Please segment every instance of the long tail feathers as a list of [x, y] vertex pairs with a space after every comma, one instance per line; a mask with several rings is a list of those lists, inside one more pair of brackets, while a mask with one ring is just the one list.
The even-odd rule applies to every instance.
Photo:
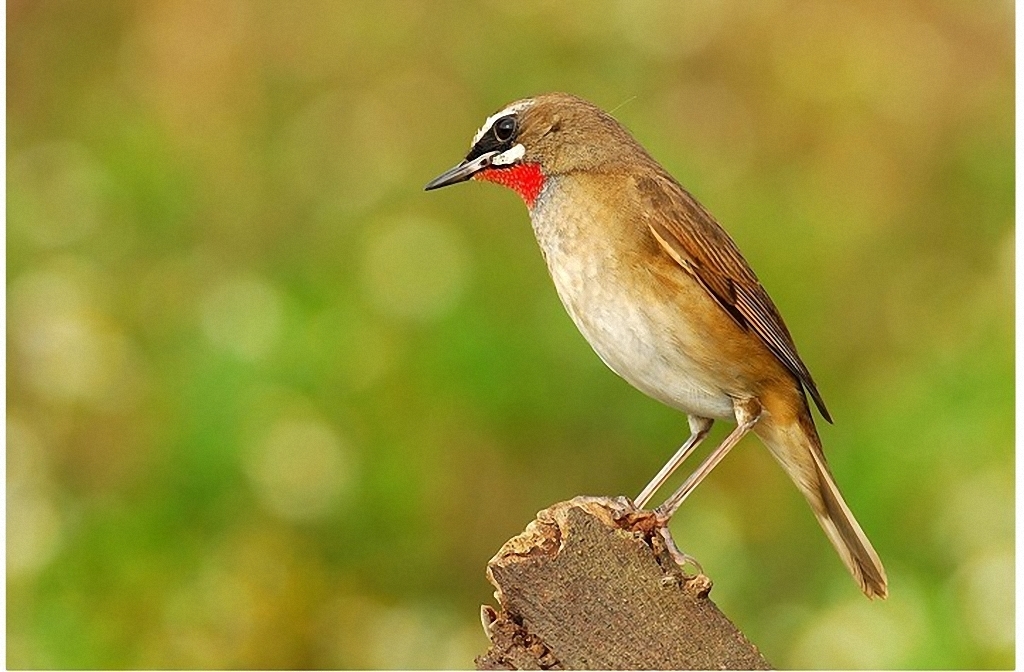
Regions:
[[805, 496], [827, 536], [866, 596], [885, 599], [888, 595], [886, 573], [876, 552], [844, 500], [825, 461], [816, 432], [811, 426], [809, 435], [799, 423], [783, 428], [775, 427], [768, 431], [756, 431]]
[[[821, 510], [812, 502], [817, 519], [864, 593], [870, 598], [878, 597], [884, 599], [888, 596], [887, 577], [883, 566], [876, 552], [841, 495], [827, 466], [817, 451], [811, 451], [817, 468], [819, 483], [818, 496], [825, 509]], [[805, 493], [809, 500], [813, 495]]]

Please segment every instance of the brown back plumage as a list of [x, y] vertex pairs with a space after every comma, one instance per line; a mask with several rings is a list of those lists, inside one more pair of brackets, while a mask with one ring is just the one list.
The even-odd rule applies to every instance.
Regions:
[[[565, 93], [553, 93], [536, 97], [521, 114], [520, 140], [526, 149], [525, 160], [538, 162], [546, 174], [557, 176], [579, 171], [613, 172], [628, 166], [627, 174], [633, 178], [643, 223], [668, 255], [704, 286], [726, 313], [743, 329], [753, 331], [776, 358], [805, 388], [826, 420], [832, 419], [809, 371], [799, 356], [792, 338], [777, 308], [731, 238], [706, 209], [657, 163], [620, 123], [599, 108], [580, 98]], [[591, 142], [594, 137], [602, 138], [600, 143]]]

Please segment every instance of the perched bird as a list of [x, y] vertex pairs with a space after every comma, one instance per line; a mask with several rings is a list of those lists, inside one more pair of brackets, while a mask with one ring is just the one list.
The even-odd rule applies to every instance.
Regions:
[[827, 464], [807, 400], [808, 393], [825, 420], [832, 420], [779, 312], [731, 238], [708, 211], [644, 150], [618, 121], [594, 105], [570, 94], [552, 93], [513, 102], [485, 120], [464, 160], [426, 185], [427, 191], [475, 178], [504, 185], [519, 193], [529, 210], [532, 226], [560, 299], [579, 330], [609, 368], [645, 394], [687, 414], [692, 435], [634, 502], [642, 509], [657, 490], [702, 441], [716, 419], [734, 420], [737, 426], [670, 498], [654, 511], [664, 525], [693, 490], [747, 432], [754, 431], [809, 501], [816, 518], [866, 596], [886, 598], [887, 578], [878, 556], [842, 497]]

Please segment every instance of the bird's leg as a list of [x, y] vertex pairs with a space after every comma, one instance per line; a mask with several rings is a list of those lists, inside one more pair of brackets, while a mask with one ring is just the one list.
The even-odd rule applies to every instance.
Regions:
[[655, 510], [655, 514], [666, 523], [678, 509], [684, 501], [739, 441], [744, 435], [750, 431], [760, 418], [762, 410], [760, 403], [753, 398], [734, 401], [734, 407], [738, 425], [706, 459], [697, 469], [682, 485], [679, 489]]
[[686, 441], [638, 496], [635, 500], [636, 507], [642, 510], [656, 492], [672, 474], [692, 453], [699, 445], [709, 432], [713, 424], [713, 420], [696, 416], [689, 415], [687, 419], [692, 433]]

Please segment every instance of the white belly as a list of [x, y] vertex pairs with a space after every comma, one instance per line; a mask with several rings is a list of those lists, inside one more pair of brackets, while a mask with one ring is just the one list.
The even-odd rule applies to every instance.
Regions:
[[611, 272], [618, 261], [610, 251], [574, 227], [552, 227], [542, 203], [531, 214], [535, 230], [560, 299], [577, 327], [606, 365], [632, 385], [651, 397], [688, 414], [717, 419], [734, 418], [732, 398], [711, 380], [706, 368], [695, 357], [700, 350], [692, 346], [697, 336], [689, 331], [687, 321], [679, 319], [685, 305], [656, 305], [638, 300], [634, 284], [623, 278], [637, 278], [628, 274]]

